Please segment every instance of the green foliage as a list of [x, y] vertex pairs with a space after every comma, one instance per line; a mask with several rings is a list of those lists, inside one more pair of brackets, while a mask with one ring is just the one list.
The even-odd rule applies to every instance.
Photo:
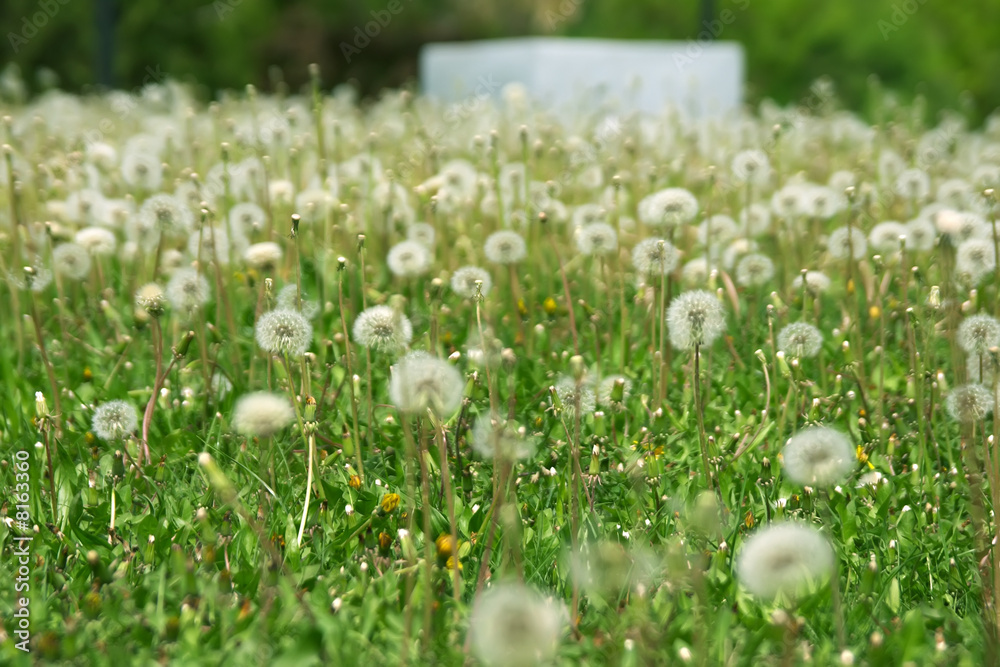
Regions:
[[[148, 68], [159, 69], [173, 78], [202, 85], [207, 94], [222, 88], [239, 89], [249, 82], [267, 90], [274, 84], [268, 69], [277, 66], [294, 88], [307, 81], [306, 65], [319, 62], [330, 84], [351, 80], [367, 95], [415, 78], [418, 49], [424, 42], [538, 34], [637, 39], [699, 40], [711, 37], [742, 42], [747, 52], [749, 102], [771, 97], [784, 104], [801, 98], [815, 79], [829, 75], [848, 104], [858, 109], [867, 98], [872, 75], [906, 99], [923, 93], [932, 112], [955, 106], [965, 93], [978, 120], [1000, 105], [1000, 52], [993, 27], [1000, 24], [1000, 5], [990, 0], [943, 4], [918, 0], [879, 0], [863, 3], [804, 3], [797, 0], [722, 0], [716, 3], [717, 24], [703, 25], [699, 3], [665, 3], [658, 0], [602, 2], [574, 0], [501, 3], [468, 3], [451, 0], [399, 0], [402, 8], [358, 54], [346, 59], [342, 45], [355, 45], [356, 32], [390, 4], [382, 0], [358, 0], [342, 3], [302, 0], [297, 2], [222, 0], [178, 0], [168, 6], [150, 2], [119, 2], [115, 47], [115, 82], [126, 89], [143, 84]], [[41, 65], [55, 70], [70, 90], [93, 84], [97, 38], [92, 3], [71, 2], [57, 5], [58, 9], [33, 37], [6, 52], [29, 76]], [[22, 32], [24, 19], [40, 11], [38, 0], [7, 0], [0, 9], [5, 41]]]

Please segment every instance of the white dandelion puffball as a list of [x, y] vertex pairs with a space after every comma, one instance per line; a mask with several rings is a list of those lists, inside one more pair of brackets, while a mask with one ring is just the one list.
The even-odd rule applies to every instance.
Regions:
[[698, 346], [711, 345], [725, 330], [725, 314], [722, 305], [713, 293], [705, 290], [691, 290], [680, 294], [671, 302], [666, 317], [671, 343], [676, 349], [688, 350]]
[[411, 341], [413, 332], [410, 320], [402, 313], [389, 306], [383, 305], [369, 307], [358, 315], [353, 326], [353, 335], [355, 342], [365, 347], [380, 351], [393, 352], [407, 347]]
[[633, 265], [639, 273], [648, 276], [669, 274], [675, 269], [679, 261], [680, 255], [677, 249], [668, 241], [658, 238], [649, 238], [639, 242], [632, 250], [632, 259]]
[[814, 295], [824, 292], [831, 286], [831, 280], [825, 273], [818, 271], [807, 271], [804, 275], [800, 274], [792, 282], [793, 287], [797, 290], [805, 289]]
[[931, 221], [923, 218], [917, 218], [905, 223], [905, 246], [907, 250], [914, 252], [927, 252], [933, 249], [937, 234], [937, 230]]
[[114, 253], [117, 246], [117, 240], [113, 232], [103, 227], [91, 226], [80, 230], [75, 234], [74, 239], [75, 242], [86, 249], [92, 256], [99, 257], [106, 257]]
[[490, 460], [495, 458], [501, 460], [512, 461], [530, 457], [535, 449], [535, 440], [528, 436], [525, 428], [520, 426], [515, 422], [496, 415], [482, 414], [478, 418], [472, 431], [471, 443], [474, 450], [484, 459]]
[[205, 277], [193, 268], [186, 268], [175, 271], [166, 288], [166, 297], [174, 309], [184, 312], [196, 310], [205, 304], [209, 300], [210, 294], [209, 284]]
[[838, 430], [823, 426], [813, 426], [800, 431], [789, 440], [782, 452], [784, 471], [787, 477], [796, 484], [814, 486], [828, 486], [842, 482], [855, 466], [855, 454], [848, 436]]
[[441, 417], [449, 417], [460, 407], [464, 392], [465, 382], [460, 372], [448, 362], [421, 352], [412, 352], [405, 356], [393, 367], [389, 387], [390, 401], [404, 414], [424, 414], [429, 410]]
[[768, 157], [764, 151], [757, 149], [740, 151], [732, 160], [731, 169], [735, 181], [739, 183], [749, 183], [755, 185], [762, 185], [766, 184], [770, 176], [771, 169]]
[[563, 410], [569, 417], [574, 418], [578, 410], [581, 417], [594, 411], [596, 407], [596, 395], [592, 383], [585, 381], [578, 383], [573, 377], [563, 376], [554, 387], [562, 405]]
[[274, 268], [281, 260], [283, 255], [281, 247], [277, 243], [269, 242], [262, 242], [250, 245], [244, 252], [243, 257], [249, 267], [259, 270]]
[[258, 345], [264, 350], [272, 354], [287, 355], [291, 357], [301, 357], [307, 350], [311, 342], [313, 331], [310, 323], [307, 318], [297, 311], [288, 309], [276, 309], [263, 314], [257, 322], [255, 334]]
[[477, 293], [477, 282], [481, 283], [478, 287], [478, 289], [485, 298], [492, 286], [492, 280], [490, 274], [484, 269], [474, 266], [465, 266], [456, 270], [452, 276], [450, 283], [452, 290], [457, 294], [465, 298], [473, 298]]
[[965, 318], [959, 326], [956, 339], [960, 347], [969, 354], [984, 355], [990, 348], [1000, 346], [1000, 320], [986, 313], [979, 313]]
[[92, 427], [94, 434], [103, 440], [112, 442], [121, 440], [135, 431], [138, 425], [138, 417], [135, 408], [129, 403], [123, 400], [111, 400], [99, 405], [93, 414]]
[[819, 352], [821, 348], [823, 337], [819, 329], [813, 325], [805, 322], [796, 322], [787, 325], [780, 330], [777, 337], [777, 348], [788, 356], [798, 358], [808, 358], [815, 357]]
[[518, 233], [508, 230], [502, 230], [493, 233], [487, 239], [484, 245], [484, 250], [487, 260], [496, 264], [512, 264], [521, 261], [526, 255], [526, 245], [524, 240]]
[[738, 284], [745, 287], [758, 287], [764, 285], [773, 278], [775, 271], [774, 265], [771, 259], [764, 254], [752, 253], [743, 257], [736, 266], [735, 277]]
[[885, 221], [875, 225], [869, 233], [868, 240], [872, 248], [881, 253], [886, 254], [897, 252], [901, 246], [901, 237], [903, 237], [902, 243], [905, 243], [905, 238], [908, 233], [907, 227], [902, 223], [895, 221]]
[[434, 247], [436, 235], [435, 228], [430, 224], [421, 222], [417, 222], [410, 225], [407, 229], [407, 240], [414, 241], [420, 243], [430, 250]]
[[295, 412], [287, 397], [269, 392], [262, 391], [244, 395], [238, 400], [234, 410], [232, 421], [233, 426], [237, 432], [245, 436], [268, 437], [282, 430], [295, 420]]
[[575, 236], [578, 249], [583, 255], [601, 256], [613, 253], [618, 247], [617, 233], [609, 224], [601, 222], [595, 222], [583, 226], [577, 229]]
[[426, 246], [416, 241], [407, 240], [396, 244], [389, 251], [386, 261], [390, 270], [394, 275], [402, 277], [413, 277], [425, 274], [431, 267], [431, 255]]
[[752, 594], [763, 599], [771, 599], [780, 594], [793, 596], [804, 592], [812, 585], [823, 582], [833, 574], [835, 561], [834, 551], [826, 537], [817, 529], [806, 525], [792, 522], [781, 522], [772, 524], [759, 530], [746, 541], [737, 559], [736, 572], [741, 584]]
[[864, 257], [867, 251], [867, 240], [864, 233], [857, 228], [844, 226], [836, 229], [829, 236], [827, 244], [829, 254], [835, 259], [841, 260], [850, 258], [857, 259]]
[[300, 290], [299, 286], [293, 283], [282, 288], [278, 293], [276, 299], [276, 309], [288, 309], [297, 311], [310, 320], [314, 319], [320, 312], [320, 306], [318, 302], [309, 300], [306, 294]]
[[992, 412], [994, 398], [990, 390], [980, 384], [967, 384], [953, 389], [946, 398], [945, 406], [947, 411], [952, 418], [962, 423], [974, 423], [982, 420]]
[[994, 241], [983, 239], [974, 238], [963, 241], [958, 247], [955, 257], [955, 271], [958, 276], [965, 278], [973, 285], [980, 283], [987, 276], [994, 272], [996, 268], [996, 258]]
[[138, 289], [135, 295], [135, 300], [136, 306], [144, 310], [153, 317], [157, 317], [164, 312], [167, 300], [164, 289], [158, 283], [147, 283]]
[[697, 200], [691, 192], [683, 188], [668, 188], [651, 194], [643, 198], [638, 205], [638, 215], [641, 222], [652, 227], [672, 227], [689, 222], [696, 216], [699, 210], [699, 205]]
[[89, 275], [92, 264], [90, 253], [82, 245], [75, 243], [63, 243], [53, 248], [53, 268], [57, 274], [74, 281], [81, 281]]
[[240, 234], [246, 236], [250, 236], [254, 233], [264, 230], [267, 224], [267, 215], [264, 209], [256, 203], [250, 202], [242, 202], [233, 206], [229, 213], [229, 228], [235, 234]]
[[518, 583], [501, 583], [495, 585], [477, 599], [470, 620], [470, 630], [473, 649], [483, 663], [492, 667], [520, 667], [543, 664], [554, 655], [558, 647], [564, 624], [564, 615], [554, 603], [547, 601], [532, 590]]

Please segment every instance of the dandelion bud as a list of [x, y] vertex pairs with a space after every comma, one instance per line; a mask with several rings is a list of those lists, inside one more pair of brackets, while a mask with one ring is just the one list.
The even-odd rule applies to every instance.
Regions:
[[178, 345], [172, 348], [172, 352], [175, 357], [179, 359], [185, 357], [191, 344], [195, 337], [195, 331], [188, 331], [183, 337]]
[[36, 415], [40, 420], [48, 416], [49, 412], [44, 394], [40, 391], [35, 391], [36, 409]]

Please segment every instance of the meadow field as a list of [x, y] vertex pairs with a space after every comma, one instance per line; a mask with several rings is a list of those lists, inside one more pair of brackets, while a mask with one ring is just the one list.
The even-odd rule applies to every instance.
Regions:
[[958, 111], [933, 117], [876, 89], [867, 118], [842, 109], [829, 82], [819, 81], [799, 106], [760, 105], [739, 116], [709, 119], [617, 114], [613, 108], [558, 115], [535, 106], [517, 85], [505, 86], [499, 104], [480, 95], [446, 106], [402, 89], [360, 103], [348, 88], [326, 91], [317, 68], [302, 94], [263, 95], [251, 87], [204, 105], [180, 85], [164, 80], [134, 90], [80, 96], [54, 91], [0, 109], [0, 626], [0, 664], [145, 665], [986, 665], [1000, 662], [1000, 557], [994, 508], [1000, 505], [1000, 264], [1000, 114], [977, 126]]

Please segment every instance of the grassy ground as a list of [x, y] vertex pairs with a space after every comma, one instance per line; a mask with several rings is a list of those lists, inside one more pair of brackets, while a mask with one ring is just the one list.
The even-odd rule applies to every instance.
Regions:
[[[885, 108], [881, 127], [866, 127], [827, 101], [806, 113], [767, 109], [752, 117], [695, 124], [673, 117], [555, 119], [512, 100], [501, 110], [476, 101], [451, 111], [401, 93], [361, 109], [345, 98], [235, 98], [190, 112], [183, 91], [164, 86], [144, 97], [48, 98], [6, 110], [2, 256], [7, 279], [0, 302], [4, 524], [0, 528], [0, 661], [6, 664], [514, 664], [513, 647], [530, 647], [544, 664], [985, 664], [994, 658], [992, 511], [998, 459], [990, 416], [960, 424], [944, 408], [952, 389], [973, 379], [955, 332], [969, 314], [1000, 312], [995, 256], [996, 164], [1000, 164], [1000, 133], [967, 131], [957, 117], [926, 129], [905, 109]], [[736, 574], [744, 543], [764, 526], [786, 520], [812, 525], [832, 544], [837, 567], [773, 599], [755, 597]], [[787, 439], [813, 423], [837, 428], [852, 442], [848, 473], [830, 484], [803, 485], [788, 478], [781, 453]], [[305, 355], [270, 355], [255, 340], [255, 325], [289, 284], [301, 295], [312, 326]], [[679, 293], [706, 288], [725, 312], [723, 335], [694, 349], [677, 349], [665, 313]], [[826, 238], [845, 225], [868, 234], [879, 221], [918, 219], [932, 225], [932, 246], [901, 250], [899, 241], [834, 258]], [[200, 269], [211, 293], [202, 305], [150, 315], [133, 297], [149, 281], [166, 285], [179, 264]], [[432, 399], [445, 373], [389, 391], [406, 349], [446, 358], [465, 382], [456, 410]], [[365, 349], [352, 331], [360, 312], [381, 303], [410, 320], [413, 340], [396, 349]], [[492, 412], [518, 425], [534, 452], [513, 462], [474, 452], [471, 430]], [[238, 398], [269, 390], [296, 406], [274, 436], [255, 435], [233, 419]], [[111, 229], [118, 246], [79, 276], [54, 249], [90, 225]], [[387, 255], [421, 221], [434, 228], [427, 267], [412, 276], [396, 276]], [[686, 188], [698, 203], [689, 220], [666, 226], [638, 202], [667, 187]], [[659, 236], [680, 252], [680, 263], [663, 276], [640, 274], [630, 256], [637, 242]], [[777, 332], [796, 320], [815, 324], [824, 339], [818, 356], [799, 359], [776, 350]], [[115, 398], [132, 404], [140, 421], [112, 442], [95, 436], [94, 408]], [[525, 239], [526, 256], [510, 266], [490, 262], [483, 244], [493, 231], [510, 228]], [[175, 193], [192, 214], [189, 227], [164, 213], [144, 228], [142, 204], [157, 192]], [[449, 279], [464, 264], [484, 267], [493, 281], [481, 300], [456, 294]], [[495, 612], [484, 595], [522, 581], [545, 600]], [[611, 227], [618, 248], [603, 256], [581, 253], [578, 241], [596, 220]], [[621, 398], [588, 406], [588, 387], [616, 373], [629, 380]], [[981, 271], [962, 264], [962, 242], [986, 239], [995, 259]], [[768, 172], [748, 186], [736, 156], [746, 149], [763, 150]], [[283, 256], [271, 266], [247, 263], [246, 244], [277, 242]], [[240, 202], [258, 203], [264, 215], [258, 228], [225, 221]], [[736, 217], [750, 203], [772, 213], [754, 230], [710, 216]], [[17, 648], [19, 597], [30, 599], [30, 655]], [[831, 284], [816, 294], [795, 285], [803, 269], [823, 271]], [[899, 172], [912, 166], [929, 179], [928, 192], [897, 187]], [[931, 205], [979, 215], [965, 232]], [[747, 253], [772, 259], [773, 275], [747, 274]], [[214, 226], [229, 232], [230, 249], [206, 244]], [[24, 543], [30, 589], [15, 590]], [[21, 461], [27, 462], [27, 503], [17, 497]], [[996, 353], [985, 351], [980, 367], [992, 370]], [[961, 178], [958, 195], [938, 186]]]

